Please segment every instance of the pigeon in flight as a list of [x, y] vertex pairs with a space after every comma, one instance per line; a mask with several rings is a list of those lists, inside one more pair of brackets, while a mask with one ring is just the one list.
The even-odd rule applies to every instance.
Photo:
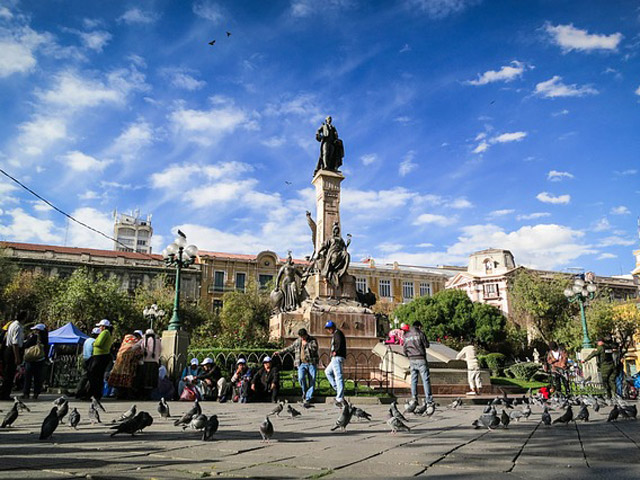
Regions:
[[19, 404], [15, 403], [14, 404], [7, 414], [6, 414], [2, 423], [0, 426], [0, 428], [4, 428], [12, 426], [12, 425], [18, 417], [19, 415], [19, 410], [18, 405]]
[[212, 439], [214, 434], [217, 432], [219, 426], [219, 422], [217, 417], [218, 416], [214, 414], [208, 418], [205, 424], [203, 431], [203, 435], [202, 440], [204, 441], [208, 441]]
[[41, 427], [41, 432], [39, 438], [41, 440], [46, 440], [50, 438], [58, 426], [59, 424], [58, 411], [57, 407], [53, 407], [50, 412], [44, 420]]
[[168, 418], [170, 417], [170, 413], [169, 406], [166, 402], [165, 398], [163, 397], [162, 397], [158, 405], [158, 412], [162, 418]]
[[117, 419], [115, 419], [111, 422], [114, 423], [121, 422], [129, 420], [134, 418], [137, 412], [137, 408], [135, 404], [134, 404], [125, 412]]
[[79, 424], [81, 417], [81, 416], [77, 408], [73, 408], [73, 409], [69, 415], [69, 426], [75, 429], [77, 429], [77, 425]]
[[399, 419], [395, 417], [391, 416], [387, 421], [387, 423], [391, 428], [391, 432], [392, 434], [396, 434], [399, 430], [403, 430], [410, 431], [410, 427], [403, 422]]
[[272, 437], [274, 433], [274, 427], [270, 420], [268, 416], [266, 416], [264, 421], [260, 425], [259, 430], [261, 435], [264, 443], [265, 441], [267, 444]]
[[295, 418], [299, 416], [301, 416], [301, 412], [297, 410], [293, 407], [291, 405], [287, 405], [287, 413], [292, 417], [290, 418]]
[[571, 421], [573, 420], [573, 411], [571, 405], [568, 405], [566, 412], [561, 416], [557, 418], [552, 422], [553, 424], [560, 423], [567, 424]]
[[330, 431], [334, 431], [340, 428], [342, 432], [345, 432], [347, 427], [351, 420], [353, 414], [353, 410], [347, 401], [343, 399], [344, 405], [340, 417], [336, 421], [335, 426]]
[[231, 32], [227, 31], [226, 30], [226, 34], [227, 38], [231, 36], [232, 35]]
[[215, 38], [214, 40], [210, 41], [208, 44], [212, 46], [216, 43], [216, 42]]

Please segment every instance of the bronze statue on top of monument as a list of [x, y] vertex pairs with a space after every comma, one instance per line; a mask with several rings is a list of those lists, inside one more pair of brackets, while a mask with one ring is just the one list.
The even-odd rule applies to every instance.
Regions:
[[337, 172], [342, 165], [342, 160], [344, 156], [344, 148], [342, 140], [338, 138], [338, 133], [335, 127], [332, 123], [332, 116], [327, 116], [325, 121], [318, 129], [316, 133], [316, 140], [321, 143], [320, 154], [317, 165], [314, 171], [314, 176], [320, 170], [327, 170]]

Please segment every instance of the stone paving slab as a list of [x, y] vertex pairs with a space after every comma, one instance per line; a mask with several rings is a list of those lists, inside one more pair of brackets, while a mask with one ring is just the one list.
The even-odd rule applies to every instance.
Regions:
[[[286, 478], [416, 478], [526, 480], [546, 479], [555, 474], [559, 479], [602, 478], [606, 480], [640, 478], [640, 422], [621, 420], [615, 425], [606, 423], [607, 409], [592, 415], [592, 422], [548, 427], [539, 425], [540, 409], [535, 407], [531, 418], [494, 431], [471, 428], [471, 422], [480, 415], [482, 406], [467, 406], [455, 411], [441, 407], [432, 418], [407, 416], [411, 431], [391, 435], [385, 422], [388, 405], [367, 405], [365, 409], [373, 415], [372, 422], [353, 422], [344, 433], [330, 431], [341, 411], [329, 404], [302, 411], [302, 418], [272, 418], [277, 433], [270, 443], [262, 443], [257, 427], [272, 408], [271, 404], [202, 404], [205, 414], [218, 414], [221, 428], [212, 442], [202, 442], [200, 433], [174, 426], [172, 422], [190, 408], [189, 404], [171, 402], [173, 418], [169, 421], [157, 418], [155, 402], [137, 402], [138, 409], [154, 414], [154, 424], [139, 435], [110, 437], [109, 424], [90, 426], [86, 420], [88, 404], [72, 401], [84, 418], [77, 432], [61, 424], [51, 441], [39, 442], [38, 437], [41, 422], [51, 408], [50, 397], [30, 404], [34, 411], [20, 415], [13, 428], [0, 430], [0, 479], [96, 479], [247, 478], [269, 479]], [[107, 423], [130, 407], [130, 403], [105, 400], [108, 413], [101, 415]], [[10, 403], [0, 401], [0, 408], [6, 412]], [[554, 419], [562, 412], [553, 412]]]

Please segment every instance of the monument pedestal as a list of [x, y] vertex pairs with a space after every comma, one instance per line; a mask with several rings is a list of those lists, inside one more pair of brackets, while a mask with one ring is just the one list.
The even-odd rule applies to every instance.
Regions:
[[[592, 358], [592, 359], [582, 365], [583, 375], [585, 378], [590, 377], [591, 381], [595, 382], [602, 383], [602, 379], [599, 372], [596, 358]], [[595, 348], [583, 348], [580, 352], [580, 360], [587, 358], [590, 354], [596, 350]]]
[[169, 377], [175, 379], [182, 371], [186, 365], [187, 359], [187, 352], [189, 344], [189, 336], [187, 332], [180, 330], [165, 330], [162, 334], [161, 356], [167, 368]]

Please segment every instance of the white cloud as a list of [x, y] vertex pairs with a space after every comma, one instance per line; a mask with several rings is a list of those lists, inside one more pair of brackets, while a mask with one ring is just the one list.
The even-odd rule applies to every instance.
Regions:
[[123, 22], [130, 25], [133, 24], [150, 24], [155, 22], [159, 19], [159, 15], [157, 13], [148, 11], [144, 11], [136, 7], [129, 9], [117, 19], [119, 22]]
[[85, 154], [79, 151], [71, 151], [58, 158], [63, 162], [72, 170], [79, 172], [98, 171], [103, 171], [110, 162], [107, 160], [99, 160], [91, 156]]
[[[252, 192], [259, 182], [255, 179], [231, 180], [225, 179], [225, 180], [202, 186], [193, 188], [185, 193], [185, 198], [190, 201], [194, 208], [200, 208], [232, 202], [240, 202], [244, 201], [246, 195], [258, 192]], [[261, 197], [260, 205], [263, 206], [265, 197]], [[247, 202], [247, 206], [251, 206], [252, 202]]]
[[482, 140], [475, 148], [472, 152], [477, 154], [486, 152], [491, 145], [502, 143], [518, 142], [522, 140], [527, 136], [527, 132], [521, 131], [515, 132], [510, 132], [497, 135], [487, 139], [486, 133], [481, 133], [476, 136], [475, 140]]
[[638, 87], [634, 92], [635, 94], [640, 96], [640, 86], [638, 86]]
[[421, 243], [415, 246], [422, 248], [429, 248], [434, 247], [434, 244], [430, 243]]
[[8, 8], [4, 6], [0, 6], [0, 18], [4, 19], [5, 20], [9, 20], [13, 18], [13, 14], [11, 12]]
[[18, 126], [20, 133], [17, 139], [18, 143], [22, 148], [23, 152], [29, 155], [39, 155], [49, 146], [58, 141], [67, 138], [67, 128], [65, 119], [59, 117], [49, 116], [35, 116], [29, 121], [23, 123]]
[[448, 207], [456, 209], [462, 209], [471, 208], [474, 206], [472, 202], [463, 197], [459, 197], [448, 202], [446, 204]]
[[145, 121], [141, 120], [127, 126], [115, 140], [113, 144], [108, 150], [108, 155], [118, 156], [125, 161], [134, 160], [137, 156], [141, 149], [153, 143], [154, 137], [153, 129], [150, 124]]
[[413, 223], [414, 225], [421, 226], [419, 225], [434, 224], [443, 227], [449, 226], [454, 224], [457, 222], [457, 218], [454, 217], [428, 213], [424, 213], [417, 216]]
[[503, 217], [515, 213], [515, 209], [502, 209], [498, 210], [495, 210], [489, 213], [488, 217], [492, 218]]
[[[112, 250], [114, 246], [114, 242], [74, 222], [69, 222], [69, 232], [67, 236], [70, 246]], [[113, 231], [114, 221], [111, 212], [103, 212], [90, 207], [82, 207], [76, 209], [72, 212], [72, 216], [82, 222], [111, 237], [113, 236]]]
[[460, 13], [465, 10], [480, 3], [483, 0], [407, 0], [407, 6], [412, 10], [417, 9], [423, 12], [433, 19], [441, 19], [454, 14]]
[[611, 225], [609, 221], [606, 217], [603, 217], [603, 218], [596, 222], [594, 226], [593, 226], [591, 230], [595, 232], [599, 232], [606, 231], [611, 229]]
[[574, 50], [589, 52], [596, 50], [615, 51], [623, 37], [622, 33], [616, 33], [608, 35], [602, 34], [591, 34], [584, 30], [576, 28], [571, 24], [567, 25], [560, 25], [554, 26], [548, 23], [545, 27], [547, 32], [552, 38], [553, 42], [560, 47], [564, 53]]
[[562, 116], [566, 115], [570, 113], [568, 109], [565, 109], [555, 112], [552, 113], [552, 116], [556, 117], [558, 116]]
[[415, 151], [411, 150], [412, 151], [407, 152], [403, 158], [402, 162], [400, 163], [398, 172], [400, 176], [404, 177], [412, 171], [418, 166], [417, 163], [413, 162], [415, 158]]
[[270, 148], [277, 148], [285, 144], [287, 139], [283, 136], [277, 136], [275, 137], [271, 137], [261, 141], [262, 144]]
[[622, 176], [627, 176], [634, 175], [638, 173], [638, 170], [636, 169], [628, 169], [626, 170], [621, 171], [617, 171], [613, 172], [617, 175]]
[[540, 202], [552, 204], [566, 204], [570, 203], [571, 197], [569, 194], [559, 195], [560, 196], [555, 196], [546, 192], [540, 192], [536, 197]]
[[329, 12], [335, 12], [344, 9], [350, 8], [354, 4], [354, 0], [327, 0], [321, 3], [311, 0], [292, 0], [290, 6], [289, 12], [292, 17], [299, 18], [304, 18], [309, 17], [315, 14], [326, 14]]
[[386, 253], [391, 252], [395, 252], [401, 250], [404, 246], [401, 244], [389, 242], [385, 242], [383, 243], [378, 245], [378, 250], [379, 250]]
[[631, 212], [626, 206], [620, 205], [622, 206], [617, 206], [612, 208], [610, 212], [613, 215], [627, 215], [631, 213]]
[[365, 154], [360, 157], [360, 159], [363, 165], [367, 166], [372, 164], [376, 162], [377, 160], [377, 155], [375, 154]]
[[211, 1], [203, 0], [197, 0], [193, 5], [192, 9], [194, 13], [202, 18], [206, 19], [217, 24], [221, 23], [224, 18], [224, 14], [222, 8], [218, 4]]
[[598, 244], [599, 247], [622, 246], [630, 246], [635, 244], [635, 240], [626, 238], [619, 237], [614, 235], [601, 239]]
[[101, 195], [96, 192], [91, 190], [88, 190], [83, 193], [78, 195], [78, 199], [88, 201], [92, 200], [95, 200], [101, 198]]
[[2, 55], [0, 55], [0, 78], [4, 78], [16, 73], [26, 73], [32, 71], [37, 62], [31, 47], [17, 42], [10, 39], [2, 39], [0, 42], [0, 51], [2, 51]]
[[61, 242], [63, 238], [60, 231], [51, 220], [38, 218], [30, 215], [20, 208], [17, 208], [4, 212], [11, 217], [11, 223], [0, 223], [0, 236], [6, 240], [20, 242], [29, 242], [55, 244]]
[[198, 80], [191, 75], [185, 72], [181, 71], [174, 71], [171, 75], [171, 83], [174, 87], [179, 88], [190, 91], [194, 91], [202, 88], [206, 86], [206, 82], [202, 80]]
[[567, 85], [562, 82], [562, 77], [556, 75], [546, 81], [538, 83], [535, 89], [534, 94], [547, 98], [566, 97], [581, 97], [587, 95], [591, 95], [598, 94], [598, 91], [594, 88], [588, 85], [579, 86], [576, 84]]
[[548, 217], [552, 215], [548, 212], [533, 212], [535, 213], [517, 215], [516, 218], [518, 221], [523, 220], [530, 220]]
[[173, 128], [176, 134], [185, 139], [204, 146], [208, 146], [216, 143], [225, 136], [232, 133], [238, 128], [243, 126], [248, 127], [251, 125], [249, 116], [245, 111], [230, 104], [218, 104], [207, 110], [198, 110], [185, 108], [181, 106], [174, 110], [169, 117]]
[[573, 179], [574, 175], [568, 172], [552, 170], [548, 172], [547, 179], [550, 181], [556, 182], [561, 181], [566, 178], [567, 179]]
[[601, 255], [596, 258], [599, 260], [612, 259], [617, 258], [617, 255], [610, 253], [602, 253]]
[[478, 79], [465, 82], [471, 85], [479, 86], [499, 81], [509, 82], [519, 77], [521, 77], [526, 67], [525, 63], [513, 60], [510, 65], [502, 66], [499, 71], [490, 70], [478, 75]]
[[112, 35], [106, 31], [93, 31], [89, 32], [78, 32], [79, 35], [84, 45], [88, 48], [97, 52], [101, 52], [111, 39]]
[[38, 212], [48, 212], [53, 210], [53, 208], [48, 204], [42, 201], [38, 200], [31, 203], [33, 203], [33, 209]]

